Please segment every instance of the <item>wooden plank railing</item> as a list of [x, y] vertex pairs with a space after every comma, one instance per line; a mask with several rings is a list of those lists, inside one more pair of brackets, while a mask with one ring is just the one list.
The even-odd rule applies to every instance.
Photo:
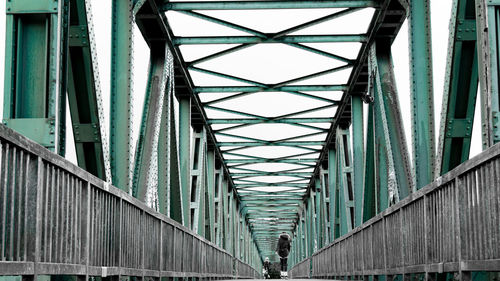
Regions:
[[[414, 193], [334, 242], [315, 253], [312, 257], [312, 278], [327, 278], [356, 277], [374, 275], [400, 275], [418, 273], [432, 273], [453, 272], [465, 274], [475, 271], [500, 271], [500, 144], [497, 144], [474, 158], [464, 163], [419, 191]], [[298, 264], [291, 270], [300, 272], [299, 276], [303, 277], [304, 264]]]
[[0, 124], [0, 275], [73, 275], [108, 276], [120, 275], [144, 277], [169, 277], [254, 278], [260, 275], [256, 270], [178, 223], [148, 207], [143, 203], [88, 173], [59, 156]]

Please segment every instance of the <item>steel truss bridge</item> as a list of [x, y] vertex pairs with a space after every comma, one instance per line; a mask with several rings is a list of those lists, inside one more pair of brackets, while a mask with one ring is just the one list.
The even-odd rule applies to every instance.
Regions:
[[[260, 278], [264, 256], [278, 261], [274, 253], [278, 235], [286, 230], [292, 237], [289, 271], [292, 278], [372, 280], [499, 280], [500, 267], [500, 144], [499, 59], [500, 0], [453, 0], [442, 112], [438, 135], [434, 131], [434, 109], [429, 0], [219, 1], [112, 0], [111, 33], [111, 84], [109, 93], [100, 90], [92, 11], [89, 0], [6, 0], [6, 6], [3, 122], [0, 131], [0, 280], [127, 280]], [[392, 60], [391, 45], [406, 20], [409, 28], [410, 84], [411, 146], [413, 159], [408, 151]], [[256, 79], [248, 75], [248, 67], [257, 61], [263, 73], [274, 64], [250, 56], [268, 46], [282, 48], [286, 61], [310, 60], [310, 65], [322, 65], [307, 73], [300, 64], [288, 68], [288, 77], [279, 72]], [[285, 13], [314, 10], [316, 15], [297, 20], [296, 24], [263, 31], [252, 16], [261, 11]], [[132, 134], [133, 76], [148, 77], [137, 143]], [[149, 73], [132, 73], [133, 29], [137, 27], [149, 49]], [[482, 153], [469, 160], [474, 117], [481, 119]], [[76, 153], [77, 166], [64, 158], [70, 131]], [[234, 60], [248, 56], [247, 64], [234, 63], [230, 68], [210, 67], [210, 62]], [[349, 27], [342, 22], [350, 16], [362, 13], [367, 23]], [[317, 34], [314, 28], [328, 23], [341, 31]], [[348, 57], [332, 47], [342, 43], [355, 51]], [[199, 32], [214, 25], [231, 33]], [[102, 99], [110, 95], [110, 115], [106, 116]], [[233, 20], [247, 13], [247, 24]], [[477, 101], [482, 115], [474, 116]]]

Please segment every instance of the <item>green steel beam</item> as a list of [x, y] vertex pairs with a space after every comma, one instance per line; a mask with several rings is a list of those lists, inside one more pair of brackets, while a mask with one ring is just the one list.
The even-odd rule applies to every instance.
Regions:
[[193, 138], [193, 149], [191, 165], [190, 200], [190, 205], [191, 229], [203, 237], [205, 234], [205, 204], [206, 172], [207, 137], [205, 129], [194, 131]]
[[258, 146], [319, 146], [324, 145], [324, 142], [320, 141], [300, 141], [280, 142], [282, 143], [268, 141], [265, 141], [261, 142], [218, 142], [217, 145], [222, 147], [225, 146], [245, 146], [249, 147]]
[[270, 43], [332, 43], [355, 42], [366, 42], [367, 38], [366, 35], [356, 34], [350, 34], [348, 35], [306, 35], [284, 36], [277, 38], [264, 38], [253, 36], [219, 36], [221, 37], [214, 36], [192, 37], [175, 37], [173, 41], [174, 45], [186, 45], [209, 44], [244, 44], [257, 43], [261, 44]]
[[158, 201], [158, 210], [178, 222], [182, 224], [184, 220], [183, 216], [182, 193], [180, 180], [179, 149], [177, 143], [176, 125], [174, 103], [174, 82], [172, 78], [174, 75], [173, 57], [169, 54], [167, 57], [168, 75], [169, 79], [165, 91], [160, 124], [159, 137], [157, 147], [158, 177], [157, 189]]
[[206, 198], [208, 199], [206, 203], [206, 230], [205, 237], [210, 241], [215, 243], [215, 201], [215, 156], [215, 152], [209, 148], [207, 151], [207, 155], [206, 162], [207, 160], [206, 171], [206, 184], [207, 182], [206, 191]]
[[[225, 162], [229, 164], [234, 163], [254, 164], [255, 163], [288, 163], [292, 164], [305, 163], [314, 163], [318, 160], [314, 158], [306, 158], [286, 159], [271, 159], [266, 158], [262, 159], [226, 159]], [[228, 165], [229, 169], [230, 168], [234, 166]]]
[[323, 190], [321, 188], [321, 182], [320, 180], [317, 176], [314, 181], [315, 187], [315, 200], [314, 204], [315, 206], [315, 210], [313, 210], [315, 214], [316, 230], [316, 235], [317, 247], [318, 249], [322, 248], [324, 239], [323, 233], [324, 235], [323, 229], [325, 221], [323, 221], [324, 215], [323, 211], [322, 213], [322, 208], [324, 203], [321, 197], [322, 197]]
[[191, 190], [190, 180], [191, 176], [190, 162], [191, 154], [191, 98], [187, 95], [179, 97], [179, 150], [180, 172], [180, 179], [182, 194], [183, 225], [190, 229], [191, 226], [190, 204]]
[[331, 228], [330, 227], [331, 216], [330, 215], [330, 196], [329, 177], [328, 170], [322, 167], [320, 171], [321, 195], [321, 210], [323, 214], [322, 223], [323, 245], [321, 246], [327, 245], [334, 241], [330, 237]]
[[168, 48], [164, 45], [158, 45], [150, 49], [150, 64], [148, 74], [148, 82], [147, 86], [142, 119], [141, 128], [137, 145], [133, 183], [133, 196], [140, 200], [145, 201], [149, 189], [155, 185], [155, 180], [153, 176], [158, 168], [157, 165], [157, 156], [155, 152], [158, 148], [161, 121], [162, 117], [166, 88], [168, 81], [168, 65], [167, 58]]
[[64, 152], [64, 144], [59, 142], [63, 134], [65, 110], [64, 97], [65, 81], [64, 64], [67, 58], [67, 53], [64, 48], [67, 30], [63, 25], [64, 18], [68, 16], [67, 9], [67, 3], [63, 1], [42, 0], [35, 3], [28, 3], [24, 1], [6, 1], [5, 50], [4, 110], [3, 114], [4, 124], [56, 153]]
[[330, 222], [330, 241], [332, 241], [339, 237], [340, 235], [338, 224], [338, 197], [337, 170], [337, 154], [336, 148], [332, 146], [328, 148], [328, 181], [330, 203], [329, 207], [330, 217], [329, 224]]
[[430, 0], [409, 1], [409, 24], [410, 58], [411, 88], [412, 128], [413, 160], [415, 183], [416, 190], [422, 188], [433, 180], [435, 154], [434, 125], [432, 64], [431, 45], [430, 8]]
[[500, 108], [499, 63], [499, 47], [497, 42], [499, 41], [500, 19], [498, 15], [500, 8], [500, 3], [497, 1], [476, 0], [476, 11], [477, 27], [478, 57], [479, 73], [481, 89], [481, 102], [483, 149], [491, 146], [496, 143], [500, 142]]
[[162, 9], [165, 10], [222, 10], [253, 9], [307, 9], [330, 8], [354, 8], [377, 7], [379, 6], [378, 1], [368, 0], [330, 0], [328, 1], [217, 1], [195, 2], [164, 2]]
[[[82, 1], [71, 1], [69, 22], [68, 63], [68, 75], [67, 92], [73, 130], [77, 160], [79, 166], [96, 176], [105, 180], [110, 180], [111, 172], [106, 162], [105, 147], [103, 144], [102, 131], [103, 113], [99, 84], [99, 78], [97, 75], [97, 61], [95, 57], [96, 52], [93, 40], [92, 27], [92, 22], [89, 22], [87, 12], [88, 7], [86, 3]], [[128, 157], [126, 161], [128, 164]]]
[[452, 16], [450, 26], [450, 49], [448, 53], [446, 75], [442, 106], [441, 127], [436, 165], [436, 175], [441, 175], [449, 171], [468, 159], [470, 150], [472, 134], [472, 129], [478, 84], [479, 79], [478, 72], [478, 61], [476, 43], [477, 36], [476, 30], [475, 4], [474, 0], [454, 0], [452, 7]]
[[364, 174], [364, 138], [363, 125], [363, 103], [360, 96], [351, 96], [351, 105], [352, 109], [351, 112], [352, 124], [353, 144], [352, 155], [353, 163], [352, 162], [353, 170], [353, 180], [355, 212], [354, 217], [354, 228], [362, 224], [362, 215], [364, 196], [363, 176]]
[[350, 133], [348, 129], [337, 128], [337, 139], [336, 143], [338, 152], [337, 155], [337, 173], [339, 189], [338, 196], [338, 201], [340, 234], [341, 236], [346, 234], [352, 230], [354, 225], [355, 206], [354, 202], [353, 177], [353, 171], [351, 153]]
[[132, 25], [133, 17], [132, 12], [133, 0], [112, 0], [111, 57], [110, 118], [110, 156], [112, 180], [113, 185], [128, 192], [130, 188], [129, 183], [131, 135], [132, 131], [131, 120], [131, 105], [132, 91], [131, 87], [132, 79]]
[[285, 86], [273, 88], [266, 88], [255, 86], [217, 86], [195, 87], [194, 90], [195, 92], [200, 93], [220, 93], [243, 92], [275, 92], [306, 91], [344, 91], [348, 89], [347, 85], [298, 85], [296, 86]]
[[[272, 120], [265, 123], [281, 123], [285, 124], [294, 123], [330, 123], [335, 120], [332, 118], [287, 118], [283, 119]], [[262, 123], [262, 119], [209, 119], [209, 124], [257, 124]]]
[[381, 182], [380, 187], [384, 188], [387, 186], [391, 203], [396, 202], [406, 197], [411, 193], [413, 189], [410, 159], [407, 150], [400, 107], [395, 85], [395, 79], [389, 42], [379, 41], [371, 46], [369, 64], [370, 73], [374, 75], [372, 79], [373, 85], [374, 109], [373, 113], [376, 117], [375, 125], [380, 129], [375, 130], [376, 138], [381, 141], [376, 147], [380, 149], [379, 153], [384, 153], [384, 157], [386, 161], [379, 160], [375, 164], [377, 168], [386, 169], [386, 175], [381, 171], [377, 174], [381, 178], [387, 177], [387, 185]]
[[374, 131], [375, 129], [374, 106], [369, 106], [367, 120], [368, 118], [365, 156], [364, 185], [363, 218], [363, 222], [366, 222], [377, 214], [376, 206], [377, 202], [376, 195], [376, 190], [375, 169], [377, 168], [375, 162], [375, 150], [376, 144]]

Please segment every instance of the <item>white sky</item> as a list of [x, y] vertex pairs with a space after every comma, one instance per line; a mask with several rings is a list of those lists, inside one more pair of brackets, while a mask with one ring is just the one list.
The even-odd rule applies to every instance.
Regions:
[[[246, 78], [260, 80], [258, 82], [273, 83], [295, 77], [289, 75], [288, 70], [292, 68], [304, 74], [310, 74], [306, 65], [313, 65], [320, 69], [336, 66], [331, 64], [325, 65], [326, 59], [299, 51], [293, 47], [278, 48], [276, 43], [246, 49], [242, 52], [248, 59], [260, 55], [260, 60], [251, 59], [234, 63], [238, 58], [232, 55], [212, 63], [200, 64], [199, 67], [210, 67], [214, 70], [225, 70], [229, 65], [244, 63], [249, 66], [237, 70], [237, 74]], [[435, 109], [436, 140], [439, 132], [441, 105], [449, 33], [448, 28], [451, 5], [451, 0], [433, 0], [431, 2]], [[106, 119], [109, 123], [110, 53], [110, 25], [111, 1], [91, 0], [93, 7], [96, 42], [98, 50], [100, 81]], [[408, 47], [408, 32], [406, 22], [392, 47], [395, 72], [408, 145], [411, 153], [411, 130], [409, 88]], [[137, 28], [134, 28], [133, 90], [134, 94], [134, 144], [137, 137], [145, 89], [149, 56], [149, 51]], [[251, 16], [244, 15], [242, 11], [228, 13], [227, 11], [210, 11], [205, 14], [215, 15], [230, 21], [235, 21], [248, 27], [267, 32], [273, 32], [287, 28], [294, 21], [279, 20], [269, 21], [269, 17], [276, 17], [278, 13], [285, 18], [300, 18], [293, 9], [284, 11], [253, 11]], [[276, 115], [285, 114], [290, 108], [280, 108], [272, 105], [285, 100], [280, 94], [266, 97], [266, 103], [260, 103], [255, 109], [257, 115], [261, 109], [268, 112], [272, 109], [276, 111]], [[202, 49], [191, 46], [182, 46], [182, 50], [187, 61], [201, 56], [206, 52], [211, 53], [221, 46], [209, 46]], [[481, 146], [479, 129], [480, 115], [476, 110], [471, 156], [475, 155], [481, 151]], [[202, 24], [185, 28], [182, 35], [187, 35], [193, 30], [200, 32], [213, 32], [216, 28], [227, 29], [204, 21]], [[0, 8], [0, 53], [5, 54], [5, 3]], [[342, 30], [334, 30], [330, 32], [358, 33], [360, 28], [355, 20], [342, 24]], [[207, 85], [211, 83], [222, 85], [225, 79], [207, 81], [206, 75], [192, 72], [194, 80], [200, 85]], [[347, 57], [355, 57], [357, 50], [356, 44], [346, 44], [335, 49]], [[75, 158], [71, 128], [68, 120], [68, 159], [76, 163]], [[268, 61], [277, 67], [272, 73], [255, 69], [262, 69], [262, 61]], [[271, 136], [269, 132], [284, 133], [270, 123], [265, 135], [269, 138], [279, 138], [278, 134]], [[4, 55], [0, 59], [0, 89], [3, 89], [4, 75]], [[308, 14], [312, 19], [331, 13], [330, 9], [321, 11], [315, 11]], [[330, 83], [337, 83], [333, 79], [347, 80], [349, 70], [342, 74], [331, 78]], [[291, 61], [275, 54], [285, 54], [297, 58]], [[311, 80], [301, 84], [310, 84], [323, 83], [319, 80]], [[321, 32], [321, 26], [308, 30], [313, 33]], [[246, 35], [248, 34], [235, 31], [228, 30], [235, 35]], [[363, 11], [360, 17], [368, 17], [370, 11]], [[202, 100], [207, 101], [214, 98], [201, 95]], [[315, 47], [322, 49], [330, 47], [317, 45]], [[245, 104], [253, 102], [249, 97]], [[265, 153], [271, 153], [273, 149], [269, 148]], [[171, 21], [175, 31], [175, 25], [175, 21]], [[327, 116], [333, 112], [326, 110]], [[225, 115], [213, 115], [218, 118]], [[0, 114], [4, 109], [0, 106]], [[180, 18], [187, 16], [181, 14]], [[280, 124], [281, 129], [286, 128]], [[267, 48], [263, 54], [263, 48]], [[207, 111], [209, 115], [214, 113]], [[244, 134], [243, 130], [238, 133]]]

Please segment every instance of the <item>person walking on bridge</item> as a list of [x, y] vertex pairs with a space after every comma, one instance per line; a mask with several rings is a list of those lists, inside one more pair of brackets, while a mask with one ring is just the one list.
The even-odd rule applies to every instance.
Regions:
[[289, 254], [290, 250], [291, 240], [290, 236], [285, 232], [282, 232], [280, 235], [277, 246], [276, 252], [279, 256], [280, 258], [281, 270], [281, 276], [282, 278], [286, 278], [288, 277], [287, 270], [287, 258]]

